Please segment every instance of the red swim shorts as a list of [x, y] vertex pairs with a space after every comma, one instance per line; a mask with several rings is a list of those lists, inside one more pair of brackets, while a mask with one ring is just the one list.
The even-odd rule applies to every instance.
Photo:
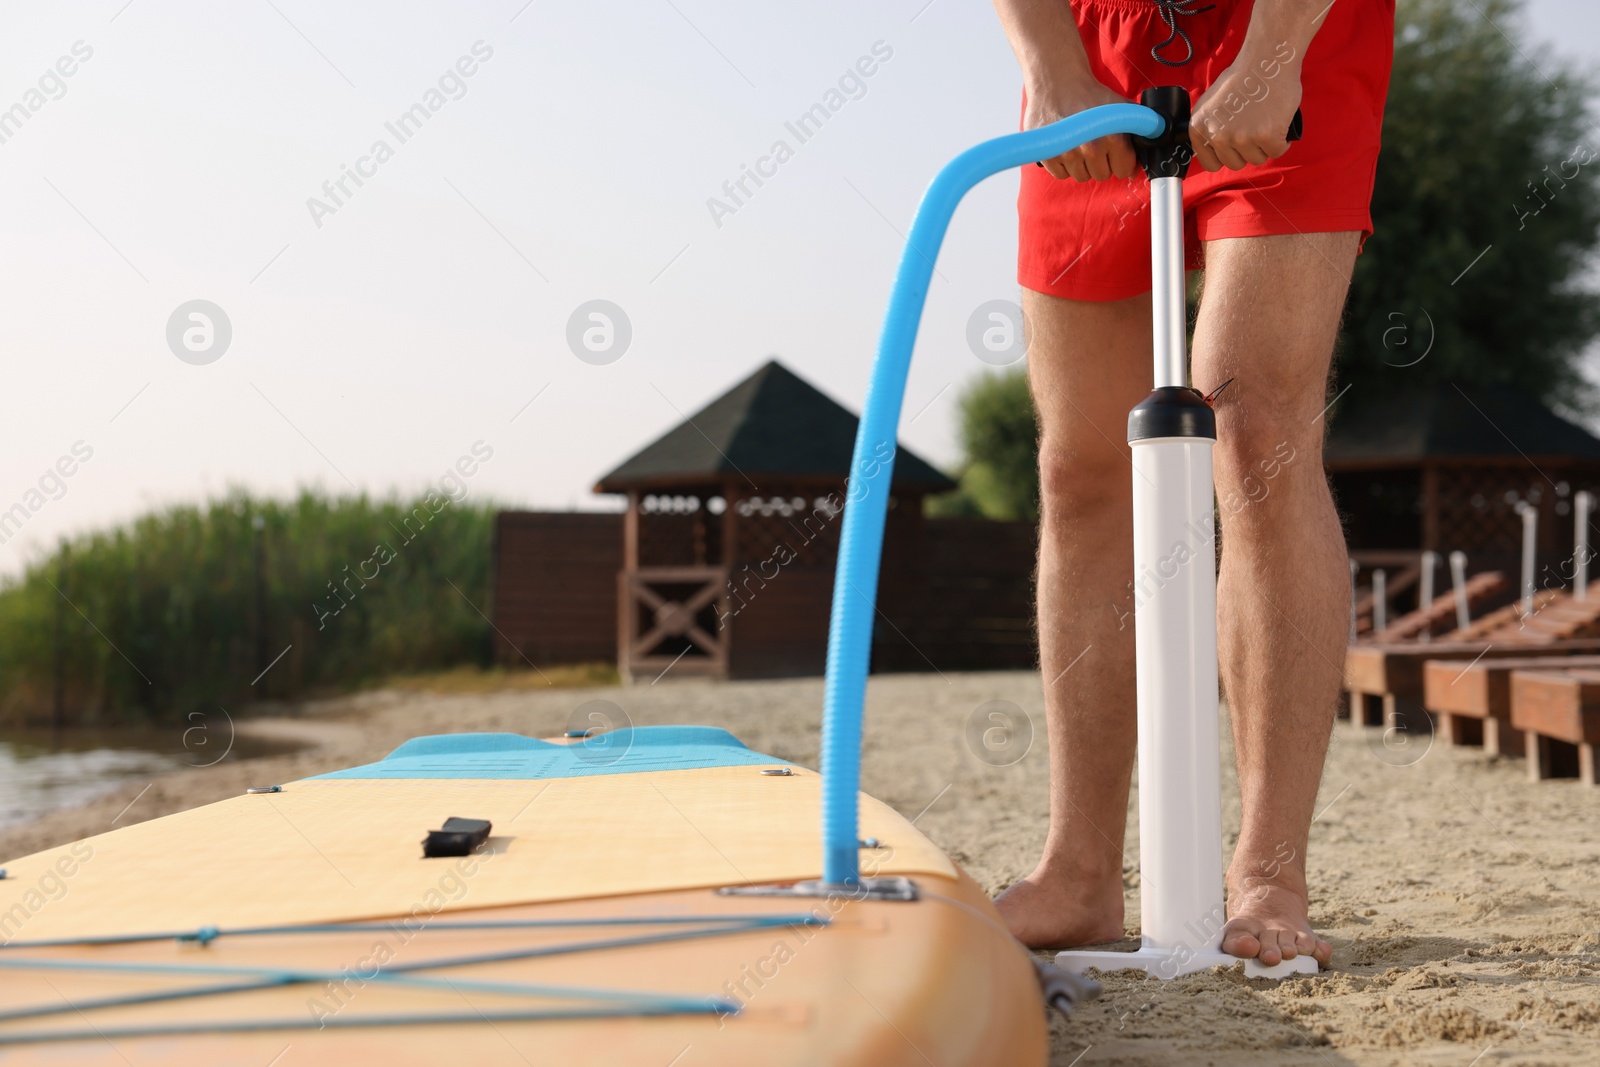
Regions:
[[[1301, 65], [1304, 136], [1281, 158], [1240, 171], [1191, 169], [1184, 188], [1186, 245], [1189, 270], [1203, 268], [1203, 241], [1240, 237], [1360, 230], [1363, 242], [1372, 230], [1370, 207], [1393, 50], [1394, 0], [1334, 0]], [[1053, 177], [1041, 167], [1023, 167], [1020, 195], [1019, 283], [1025, 288], [1058, 297], [1089, 301], [1120, 300], [1151, 290], [1148, 183], [1141, 172], [1131, 179], [1084, 183]], [[1214, 0], [1212, 9], [1177, 15], [1176, 24], [1192, 40], [1193, 59], [1175, 68], [1156, 61], [1150, 51], [1171, 35], [1154, 0], [1071, 0], [1071, 6], [1095, 76], [1104, 84], [1133, 101], [1152, 85], [1184, 85], [1195, 101], [1237, 57], [1253, 10], [1253, 0]], [[1179, 38], [1161, 52], [1168, 59], [1182, 59], [1185, 45]], [[1265, 70], [1257, 77], [1267, 93], [1272, 87]]]

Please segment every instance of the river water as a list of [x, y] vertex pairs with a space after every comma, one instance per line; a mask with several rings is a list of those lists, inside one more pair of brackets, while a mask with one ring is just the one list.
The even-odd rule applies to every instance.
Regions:
[[55, 746], [48, 735], [0, 735], [0, 828], [62, 808], [89, 802], [125, 783], [153, 777], [185, 765], [177, 755], [159, 751], [160, 739], [135, 735], [80, 737]]
[[149, 781], [159, 775], [186, 768], [202, 769], [223, 761], [253, 758], [295, 750], [299, 745], [235, 736], [233, 720], [222, 714], [210, 719], [196, 712], [182, 729], [103, 732], [69, 731], [58, 739], [47, 731], [30, 733], [0, 732], [0, 829], [56, 810], [87, 803], [128, 783]]

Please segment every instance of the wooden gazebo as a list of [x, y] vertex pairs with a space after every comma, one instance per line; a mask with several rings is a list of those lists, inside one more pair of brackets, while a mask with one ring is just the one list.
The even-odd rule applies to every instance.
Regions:
[[[857, 423], [857, 416], [773, 360], [599, 479], [595, 492], [626, 495], [622, 570], [618, 577], [618, 667], [624, 678], [655, 678], [662, 673], [754, 677], [820, 673], [839, 526]], [[896, 453], [891, 499], [890, 528], [921, 522], [923, 496], [955, 487], [948, 477], [902, 447]]]
[[1537, 508], [1540, 585], [1560, 585], [1559, 575], [1574, 551], [1573, 498], [1579, 490], [1600, 491], [1600, 440], [1529, 396], [1508, 388], [1476, 388], [1444, 383], [1369, 397], [1334, 419], [1324, 456], [1353, 557], [1384, 565], [1387, 555], [1415, 560], [1422, 550], [1466, 552], [1472, 571], [1499, 569], [1513, 576], [1519, 572], [1522, 532], [1519, 503]]

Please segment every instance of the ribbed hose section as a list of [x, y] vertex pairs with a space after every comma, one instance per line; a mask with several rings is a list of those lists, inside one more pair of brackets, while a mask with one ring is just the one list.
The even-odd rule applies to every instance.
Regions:
[[822, 746], [824, 882], [850, 887], [859, 880], [858, 806], [863, 707], [895, 443], [912, 353], [937, 254], [956, 206], [974, 185], [997, 172], [1051, 158], [1095, 138], [1122, 133], [1154, 138], [1166, 127], [1160, 114], [1137, 104], [1117, 104], [1095, 108], [1038, 129], [997, 138], [963, 152], [937, 174], [919, 205], [896, 276], [856, 438], [849, 477], [832, 605], [826, 669]]

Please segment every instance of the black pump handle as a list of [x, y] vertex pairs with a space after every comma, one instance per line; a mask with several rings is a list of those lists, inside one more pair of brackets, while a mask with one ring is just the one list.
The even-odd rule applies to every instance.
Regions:
[[[1180, 86], [1162, 86], [1147, 89], [1141, 94], [1140, 103], [1162, 115], [1168, 123], [1164, 132], [1156, 138], [1133, 137], [1138, 160], [1149, 178], [1186, 176], [1193, 153], [1189, 138], [1189, 125], [1192, 106], [1188, 90]], [[1304, 122], [1302, 112], [1297, 108], [1286, 133], [1286, 140], [1293, 142], [1302, 139]]]

